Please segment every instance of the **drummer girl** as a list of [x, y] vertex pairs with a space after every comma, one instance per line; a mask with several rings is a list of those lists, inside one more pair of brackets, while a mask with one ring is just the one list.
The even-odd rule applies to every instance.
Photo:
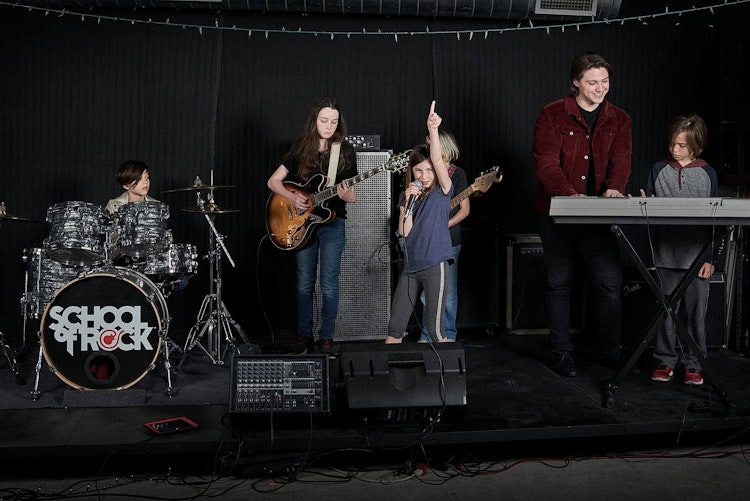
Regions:
[[118, 168], [115, 176], [117, 181], [126, 191], [118, 197], [109, 200], [106, 206], [106, 210], [112, 215], [123, 205], [130, 202], [147, 201], [158, 201], [147, 195], [150, 187], [150, 179], [147, 165], [141, 161], [133, 160], [129, 160], [122, 163]]

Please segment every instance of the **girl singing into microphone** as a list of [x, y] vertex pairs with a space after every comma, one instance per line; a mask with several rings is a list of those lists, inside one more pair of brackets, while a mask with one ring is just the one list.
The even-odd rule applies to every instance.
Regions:
[[435, 147], [431, 148], [423, 144], [414, 148], [410, 160], [410, 167], [406, 174], [406, 189], [403, 195], [404, 203], [400, 204], [399, 233], [404, 239], [404, 266], [393, 299], [386, 343], [401, 343], [421, 289], [425, 291], [425, 321], [432, 341], [446, 342], [444, 320], [447, 267], [452, 259], [451, 241], [448, 225], [451, 199], [453, 188], [446, 163], [443, 158], [438, 131], [442, 119], [435, 111], [435, 102], [433, 100], [427, 120], [430, 141]]

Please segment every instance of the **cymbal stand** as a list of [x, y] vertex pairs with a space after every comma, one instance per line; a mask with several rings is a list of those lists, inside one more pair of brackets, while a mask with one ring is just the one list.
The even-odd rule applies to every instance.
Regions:
[[[4, 334], [0, 328], [0, 349], [2, 349], [3, 354], [8, 361], [9, 367], [14, 374], [18, 385], [26, 383], [20, 375], [17, 361], [14, 350], [6, 343]], [[5, 211], [5, 205], [3, 202], [0, 206], [0, 210], [4, 215]], [[0, 220], [1, 225], [2, 220]]]
[[[209, 215], [206, 210], [203, 215], [210, 227], [208, 252], [210, 291], [204, 298], [201, 305], [196, 323], [190, 330], [188, 334], [183, 355], [178, 368], [182, 365], [188, 352], [197, 346], [207, 355], [214, 365], [223, 365], [223, 360], [229, 350], [237, 354], [239, 350], [232, 333], [232, 328], [234, 328], [244, 344], [249, 342], [239, 324], [231, 316], [222, 299], [222, 278], [221, 271], [222, 251], [234, 268], [235, 264], [223, 242], [224, 237], [218, 233], [214, 224], [215, 214]], [[207, 196], [208, 203], [203, 200], [199, 191], [197, 197], [198, 206], [205, 210], [206, 204], [210, 207], [215, 205], [212, 193]], [[205, 346], [199, 341], [205, 336]], [[223, 340], [227, 343], [222, 347]]]
[[0, 329], [0, 346], [7, 361], [8, 361], [9, 367], [14, 374], [18, 385], [24, 384], [23, 378], [20, 376], [18, 364], [13, 350], [5, 341], [4, 333]]

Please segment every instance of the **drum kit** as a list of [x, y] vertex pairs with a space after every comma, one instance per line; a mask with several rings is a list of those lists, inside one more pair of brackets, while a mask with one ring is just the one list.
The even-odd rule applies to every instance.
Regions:
[[[198, 204], [182, 211], [204, 215], [211, 229], [208, 254], [211, 287], [201, 306], [196, 323], [190, 330], [184, 347], [176, 345], [168, 336], [170, 318], [166, 299], [173, 291], [181, 289], [198, 270], [198, 254], [194, 244], [174, 243], [167, 225], [170, 210], [164, 202], [150, 201], [127, 203], [110, 215], [102, 206], [80, 201], [54, 203], [48, 208], [46, 220], [49, 225], [49, 234], [40, 248], [24, 249], [23, 258], [27, 269], [21, 307], [24, 318], [24, 343], [26, 322], [29, 318], [40, 319], [38, 334], [40, 346], [36, 368], [36, 380], [31, 395], [34, 400], [39, 399], [39, 380], [43, 359], [62, 381], [76, 389], [87, 390], [125, 389], [134, 385], [155, 368], [158, 355], [162, 355], [167, 376], [167, 396], [173, 396], [170, 357], [170, 350], [183, 351], [183, 357], [196, 346], [200, 347], [215, 365], [220, 365], [229, 350], [239, 351], [232, 332], [233, 327], [244, 343], [249, 342], [240, 327], [229, 314], [221, 298], [221, 249], [234, 265], [214, 224], [215, 215], [240, 212], [219, 207], [214, 203], [213, 190], [232, 186], [204, 185], [197, 177], [195, 185], [162, 192], [166, 193], [196, 191]], [[0, 345], [14, 372], [18, 377], [18, 366], [12, 349], [6, 345], [0, 330]], [[24, 220], [5, 214], [3, 206], [2, 219]]]

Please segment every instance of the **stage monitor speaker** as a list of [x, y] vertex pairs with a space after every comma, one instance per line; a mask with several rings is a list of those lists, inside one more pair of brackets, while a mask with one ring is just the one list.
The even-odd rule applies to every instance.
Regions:
[[233, 357], [230, 396], [230, 414], [317, 414], [330, 412], [330, 404], [329, 359], [327, 354], [301, 355], [237, 355]]
[[348, 409], [352, 416], [382, 423], [421, 423], [440, 420], [455, 422], [461, 419], [467, 403], [466, 390], [466, 370], [463, 345], [458, 343], [449, 343], [377, 344], [343, 346], [339, 356], [340, 364], [339, 370], [345, 386]]
[[[340, 341], [381, 339], [385, 336], [390, 315], [391, 287], [391, 228], [390, 224], [391, 208], [391, 172], [381, 172], [357, 185], [357, 203], [347, 205], [346, 244], [342, 257], [339, 290], [339, 307], [336, 321], [335, 338]], [[357, 152], [358, 171], [364, 172], [377, 168], [389, 160], [393, 154], [389, 151]], [[316, 328], [320, 326], [320, 306], [322, 302], [322, 295], [316, 283], [314, 317]]]

